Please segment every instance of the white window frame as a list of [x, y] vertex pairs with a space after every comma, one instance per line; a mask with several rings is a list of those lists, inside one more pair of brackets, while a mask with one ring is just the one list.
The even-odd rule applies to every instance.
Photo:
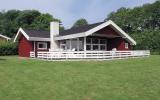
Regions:
[[[60, 42], [60, 49], [66, 50], [67, 48], [66, 44], [67, 40], [63, 40], [61, 41]], [[64, 46], [66, 48], [61, 48]], [[65, 41], [65, 43], [61, 42], [64, 41]]]
[[[107, 40], [106, 39], [98, 39], [98, 43], [97, 44], [93, 44], [92, 40], [94, 39], [92, 38], [88, 38], [86, 39], [91, 39], [91, 43], [86, 43], [86, 46], [89, 45], [91, 46], [91, 50], [87, 50], [89, 51], [93, 51], [93, 47], [94, 45], [98, 45], [98, 51], [106, 51], [107, 49]], [[100, 44], [100, 42], [101, 40], [105, 40], [105, 43], [104, 44]], [[105, 46], [105, 50], [101, 50], [101, 48], [100, 48], [102, 45]]]
[[129, 43], [125, 43], [125, 49], [128, 49], [129, 47]]
[[[47, 42], [38, 42], [37, 45], [38, 50], [47, 50]], [[39, 45], [42, 44], [46, 46], [44, 48], [40, 48]]]

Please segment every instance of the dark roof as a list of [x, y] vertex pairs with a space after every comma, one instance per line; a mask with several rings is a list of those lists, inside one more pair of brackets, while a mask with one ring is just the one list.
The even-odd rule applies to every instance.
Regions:
[[36, 30], [28, 29], [24, 29], [24, 30], [29, 37], [36, 37], [45, 38], [49, 38], [50, 36], [50, 32], [48, 31]]
[[101, 22], [97, 23], [88, 25], [80, 26], [81, 27], [76, 27], [62, 31], [58, 34], [61, 36], [68, 35], [72, 34], [85, 32], [93, 28], [98, 26], [104, 22]]
[[[85, 32], [93, 28], [98, 26], [103, 23], [105, 22], [98, 22], [100, 23], [91, 24], [78, 27], [76, 27], [62, 31], [60, 31], [59, 36], [69, 35], [79, 33]], [[29, 35], [29, 37], [35, 37], [46, 38], [50, 38], [50, 32], [48, 31], [36, 30], [28, 29], [24, 29], [25, 32], [27, 32], [25, 33]]]

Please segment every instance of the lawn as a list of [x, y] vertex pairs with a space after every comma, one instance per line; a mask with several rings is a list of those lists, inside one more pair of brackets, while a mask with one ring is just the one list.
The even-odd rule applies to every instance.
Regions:
[[74, 62], [68, 61], [70, 62], [52, 62], [35, 60], [27, 59], [21, 59], [17, 57], [0, 57], [0, 100], [160, 100], [160, 56], [152, 56], [148, 58], [127, 59], [125, 60], [101, 61], [89, 61], [83, 62], [85, 61], [77, 62], [79, 61]]

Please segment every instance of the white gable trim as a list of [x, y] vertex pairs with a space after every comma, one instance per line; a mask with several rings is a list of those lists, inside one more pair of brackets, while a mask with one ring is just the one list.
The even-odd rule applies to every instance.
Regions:
[[0, 33], [0, 37], [5, 38], [7, 41], [10, 40], [12, 39], [8, 37], [1, 34]]
[[16, 42], [21, 32], [23, 35], [24, 35], [27, 40], [29, 40], [29, 37], [22, 28], [19, 28], [19, 29], [14, 39], [14, 42]]
[[114, 27], [122, 37], [123, 38], [127, 40], [127, 41], [133, 45], [136, 45], [136, 42], [126, 33], [117, 25], [112, 21], [110, 20], [106, 22], [101, 24], [101, 25], [98, 26], [94, 28], [87, 31], [87, 32], [82, 33], [70, 34], [72, 35], [59, 36], [55, 37], [55, 40], [72, 39], [71, 38], [85, 37], [91, 35], [97, 31], [103, 28], [105, 28], [105, 27], [110, 25]]
[[33, 37], [29, 37], [25, 31], [21, 28], [20, 27], [14, 39], [14, 42], [16, 42], [19, 37], [20, 34], [24, 35], [25, 38], [29, 41], [50, 41], [50, 38], [45, 38]]

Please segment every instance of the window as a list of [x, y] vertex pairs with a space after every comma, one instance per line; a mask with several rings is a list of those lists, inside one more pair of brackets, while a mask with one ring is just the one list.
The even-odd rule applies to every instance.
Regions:
[[99, 39], [93, 38], [92, 40], [92, 44], [99, 44]]
[[106, 42], [106, 40], [104, 39], [100, 39], [100, 44], [105, 44]]
[[130, 44], [126, 43], [125, 44], [125, 48], [128, 49], [128, 45]]
[[86, 43], [87, 43], [86, 46], [86, 50], [92, 50], [96, 51], [100, 50], [105, 51], [107, 48], [107, 40], [105, 39], [89, 38], [87, 38]]
[[106, 46], [104, 45], [100, 45], [100, 50], [106, 50]]
[[91, 44], [91, 38], [87, 38], [86, 41], [87, 44]]
[[91, 45], [86, 45], [86, 50], [91, 50]]
[[98, 49], [99, 51], [99, 46], [97, 45], [93, 45], [93, 50], [97, 51]]
[[47, 49], [47, 42], [38, 42], [38, 49]]
[[60, 43], [60, 48], [64, 50], [66, 50], [66, 40], [61, 40]]

